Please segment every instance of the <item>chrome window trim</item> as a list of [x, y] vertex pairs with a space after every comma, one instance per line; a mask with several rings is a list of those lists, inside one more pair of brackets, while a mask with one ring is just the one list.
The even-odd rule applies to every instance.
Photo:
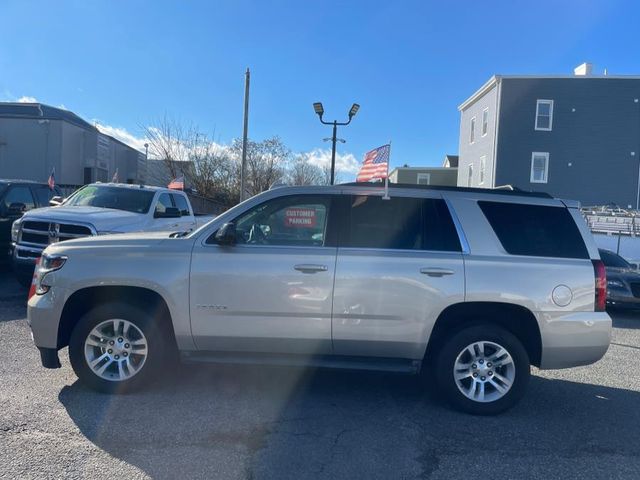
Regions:
[[462, 253], [466, 255], [470, 254], [470, 248], [465, 234], [461, 223], [449, 199], [447, 198], [443, 198], [448, 208], [455, 227], [458, 235], [462, 250]]
[[314, 245], [305, 246], [299, 245], [272, 245], [250, 244], [243, 244], [223, 245], [212, 243], [213, 244], [204, 243], [203, 246], [206, 247], [210, 247], [230, 249], [272, 249], [287, 250], [294, 249], [298, 250], [302, 249], [306, 250], [311, 249], [322, 249], [335, 250], [339, 247], [335, 247], [323, 245], [316, 246]]

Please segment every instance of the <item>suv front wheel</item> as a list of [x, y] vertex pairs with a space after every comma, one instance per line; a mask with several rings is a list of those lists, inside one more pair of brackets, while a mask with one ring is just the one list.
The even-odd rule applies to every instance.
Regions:
[[96, 390], [109, 393], [130, 391], [155, 378], [161, 366], [165, 339], [151, 316], [135, 306], [118, 303], [110, 303], [97, 306], [83, 316], [73, 330], [69, 344], [69, 353], [71, 364], [76, 374], [83, 383]]
[[515, 405], [524, 394], [530, 378], [530, 363], [528, 355], [521, 342], [512, 334], [499, 326], [491, 324], [482, 324], [467, 327], [455, 333], [443, 346], [438, 353], [436, 365], [439, 388], [451, 405], [460, 410], [477, 415], [493, 415], [504, 411]]

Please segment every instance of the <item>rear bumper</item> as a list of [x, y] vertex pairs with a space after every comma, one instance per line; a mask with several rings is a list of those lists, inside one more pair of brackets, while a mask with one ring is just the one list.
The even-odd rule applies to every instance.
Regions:
[[560, 369], [592, 364], [601, 359], [608, 350], [611, 338], [612, 320], [606, 312], [574, 312], [570, 313], [558, 312], [536, 312], [540, 328], [542, 343], [541, 369]]

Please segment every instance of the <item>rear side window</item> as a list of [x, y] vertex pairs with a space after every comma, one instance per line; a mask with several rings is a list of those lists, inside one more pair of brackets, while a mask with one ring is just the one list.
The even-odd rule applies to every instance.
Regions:
[[185, 197], [179, 194], [172, 194], [176, 207], [180, 210], [181, 214], [181, 215], [186, 216], [190, 215], [189, 207], [187, 203], [187, 201]]
[[38, 206], [49, 206], [49, 200], [54, 196], [58, 195], [58, 193], [47, 186], [38, 186], [34, 188]]
[[379, 196], [351, 196], [349, 200], [348, 222], [346, 231], [342, 233], [340, 243], [342, 247], [387, 249], [418, 250], [460, 251], [460, 243], [448, 210], [443, 200], [414, 198], [394, 197], [385, 201]]
[[574, 258], [589, 259], [588, 253], [581, 235], [573, 219], [567, 209], [562, 207], [530, 205], [525, 204], [479, 201], [478, 204], [494, 230], [503, 247], [509, 254], [518, 255], [563, 258]]
[[426, 199], [423, 206], [424, 212], [424, 229], [425, 233], [424, 238], [424, 249], [428, 250], [443, 251], [450, 251], [461, 252], [461, 247], [459, 238], [448, 208], [444, 200], [430, 199]]
[[158, 202], [156, 206], [155, 212], [160, 213], [165, 213], [167, 208], [173, 208], [173, 204], [170, 195], [166, 193], [162, 193], [159, 197]]

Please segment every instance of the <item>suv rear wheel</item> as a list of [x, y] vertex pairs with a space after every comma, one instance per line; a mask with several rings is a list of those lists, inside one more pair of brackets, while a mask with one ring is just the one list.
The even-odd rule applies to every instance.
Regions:
[[513, 334], [498, 326], [490, 324], [482, 324], [467, 327], [457, 332], [443, 345], [438, 354], [436, 364], [439, 388], [451, 405], [460, 410], [476, 415], [490, 415], [500, 413], [514, 406], [524, 394], [530, 378], [530, 363], [528, 355], [522, 344]]
[[117, 303], [111, 303], [97, 306], [82, 317], [72, 332], [69, 344], [69, 355], [72, 366], [76, 374], [83, 383], [96, 390], [109, 393], [130, 391], [155, 378], [162, 364], [162, 353], [165, 348], [165, 339], [153, 319], [143, 311], [134, 306]]

